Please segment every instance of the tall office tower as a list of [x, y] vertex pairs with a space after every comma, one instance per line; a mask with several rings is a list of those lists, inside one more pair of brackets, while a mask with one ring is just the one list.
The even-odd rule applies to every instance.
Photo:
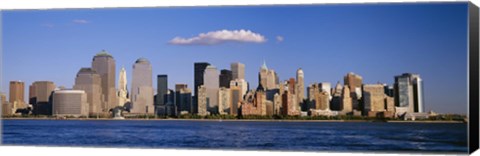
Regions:
[[276, 88], [277, 87], [281, 84], [280, 83], [279, 77], [278, 74], [276, 72], [274, 72], [274, 76]]
[[295, 94], [291, 94], [287, 89], [282, 96], [282, 115], [290, 115], [288, 116], [300, 115], [300, 112], [297, 110], [299, 110], [295, 104], [296, 99]]
[[53, 115], [60, 116], [88, 116], [89, 112], [89, 105], [87, 101], [87, 94], [82, 90], [57, 90], [53, 92], [52, 104], [53, 102]]
[[268, 69], [266, 64], [265, 61], [261, 67], [259, 74], [259, 85], [262, 85], [265, 90], [268, 90], [277, 88], [277, 80], [276, 82], [277, 75], [274, 70], [270, 69]]
[[131, 97], [132, 107], [131, 113], [145, 114], [143, 113], [150, 114], [154, 114], [153, 96], [154, 96], [152, 84], [152, 68], [150, 62], [144, 58], [138, 58], [133, 66], [132, 85]]
[[52, 115], [52, 102], [51, 100], [52, 96], [51, 96], [56, 87], [54, 83], [50, 81], [34, 81], [30, 87], [30, 102], [33, 106], [33, 114], [40, 115]]
[[263, 64], [261, 67], [259, 74], [259, 87], [260, 85], [266, 87], [268, 82], [268, 73], [269, 71], [266, 65], [266, 64], [265, 60]]
[[275, 115], [274, 114], [274, 106], [273, 101], [267, 100], [265, 102], [266, 111], [266, 115], [269, 116]]
[[412, 74], [412, 78], [414, 103], [414, 112], [424, 112], [424, 105], [423, 88], [423, 81], [418, 74]]
[[394, 86], [395, 100], [396, 105], [400, 107], [406, 107], [408, 108], [408, 112], [423, 112], [424, 103], [423, 98], [423, 83], [419, 75], [418, 74], [404, 73], [404, 74], [397, 76], [395, 76], [395, 82]]
[[176, 84], [175, 87], [175, 103], [177, 108], [178, 114], [183, 114], [192, 113], [193, 110], [192, 105], [192, 95], [191, 88], [190, 90], [187, 86], [187, 84]]
[[333, 88], [332, 96], [340, 96], [342, 93], [342, 84], [341, 86], [340, 82], [337, 82], [336, 86], [334, 87], [336, 88]]
[[165, 106], [166, 102], [167, 102], [166, 95], [168, 91], [168, 75], [157, 75], [157, 97], [155, 103], [156, 106], [160, 106], [161, 107]]
[[314, 101], [315, 99], [315, 93], [320, 91], [319, 86], [317, 83], [312, 83], [314, 84], [310, 84], [307, 88], [308, 92], [307, 96], [309, 101]]
[[240, 108], [240, 102], [244, 101], [243, 100], [243, 98], [247, 92], [247, 88], [246, 83], [244, 79], [238, 79], [230, 81], [230, 100], [231, 98], [230, 107], [230, 114], [233, 115], [237, 115], [238, 113], [238, 108]]
[[330, 103], [329, 96], [327, 92], [321, 91], [323, 92], [319, 92], [315, 93], [315, 109], [320, 110], [330, 110]]
[[386, 95], [390, 97], [394, 97], [394, 91], [393, 86], [385, 84], [383, 84], [384, 88], [384, 91]]
[[350, 87], [349, 89], [352, 94], [351, 97], [357, 100], [360, 99], [362, 95], [361, 90], [363, 78], [359, 75], [356, 74], [352, 72], [349, 72], [344, 78], [344, 85], [348, 85]]
[[218, 92], [218, 98], [219, 106], [218, 104], [219, 110], [219, 114], [229, 114], [231, 112], [230, 107], [232, 102], [231, 97], [231, 90], [229, 88], [221, 87]]
[[173, 90], [169, 89], [167, 92], [167, 93], [165, 97], [166, 102], [165, 103], [165, 108], [167, 109], [165, 109], [167, 117], [168, 116], [177, 116], [178, 111], [176, 106], [175, 105], [175, 92]]
[[207, 110], [207, 93], [206, 89], [204, 85], [200, 85], [202, 86], [199, 86], [197, 90], [198, 90], [198, 96], [197, 100], [198, 108], [197, 107], [198, 112], [197, 114], [201, 116], [204, 116], [209, 114]]
[[119, 74], [118, 89], [117, 94], [118, 102], [118, 106], [122, 106], [122, 107], [129, 102], [130, 102], [128, 89], [127, 88], [127, 82], [126, 71], [124, 67], [122, 67]]
[[275, 93], [277, 94], [274, 95], [273, 104], [274, 114], [279, 115], [281, 115], [282, 103], [282, 94]]
[[300, 103], [302, 103], [305, 98], [305, 90], [304, 77], [304, 73], [302, 69], [300, 68], [299, 68], [296, 73], [296, 78], [297, 82], [296, 84], [296, 88], [297, 94], [296, 92], [297, 97], [297, 101]]
[[256, 106], [259, 110], [259, 115], [267, 115], [266, 96], [266, 91], [265, 93], [264, 89], [257, 89], [257, 91], [255, 93], [255, 102]]
[[385, 111], [385, 101], [384, 86], [381, 84], [366, 84], [364, 85], [363, 86], [363, 91], [364, 107], [364, 111], [367, 112], [380, 112]]
[[101, 80], [102, 92], [105, 101], [103, 106], [102, 107], [105, 112], [107, 112], [118, 105], [116, 97], [115, 78], [116, 69], [115, 68], [115, 61], [112, 55], [111, 55], [103, 49], [102, 51], [98, 53], [93, 57], [92, 64], [92, 69], [97, 72], [100, 76]]
[[194, 112], [192, 113], [198, 113], [198, 103], [197, 105], [198, 99], [197, 100], [198, 95], [198, 88], [199, 86], [204, 84], [204, 72], [207, 66], [211, 65], [210, 64], [206, 62], [198, 62], [194, 63], [194, 95], [193, 104]]
[[294, 78], [290, 78], [288, 81], [288, 90], [290, 94], [296, 94], [296, 90], [295, 86], [296, 86], [295, 80]]
[[18, 81], [10, 81], [9, 92], [9, 100], [11, 108], [15, 111], [18, 109], [24, 108], [27, 107], [27, 106], [24, 101], [24, 92], [25, 88], [24, 86], [24, 82]]
[[263, 87], [265, 87], [265, 90], [269, 90], [276, 89], [277, 87], [276, 81], [275, 81], [277, 73], [276, 75], [276, 72], [273, 70], [268, 70], [267, 79], [267, 85]]
[[352, 99], [350, 95], [350, 92], [349, 87], [350, 86], [346, 85], [343, 87], [342, 96], [341, 94], [342, 102], [341, 104], [342, 108], [342, 112], [347, 113], [351, 113], [353, 110]]
[[87, 103], [89, 104], [89, 111], [88, 111], [90, 115], [96, 115], [100, 113], [108, 111], [109, 110], [103, 110], [108, 108], [102, 108], [102, 103], [104, 102], [103, 97], [101, 85], [101, 80], [100, 75], [99, 75], [91, 68], [81, 68], [78, 72], [75, 79], [75, 83], [73, 87], [74, 90], [81, 90], [85, 91], [87, 99]]
[[234, 62], [236, 63], [231, 63], [232, 79], [232, 80], [239, 79], [245, 79], [245, 65], [239, 62]]
[[323, 82], [318, 84], [320, 86], [318, 86], [320, 90], [320, 91], [324, 91], [328, 93], [330, 101], [332, 98], [331, 87], [331, 83], [327, 82]]
[[237, 79], [230, 81], [230, 88], [232, 88], [232, 86], [238, 86], [240, 94], [240, 99], [241, 97], [240, 101], [242, 101], [244, 97], [248, 90], [248, 82], [247, 82], [243, 79]]
[[6, 100], [6, 95], [2, 92], [0, 92], [0, 99], [2, 112], [2, 116], [6, 116], [11, 115], [14, 113], [15, 113], [12, 109], [12, 108], [10, 104], [8, 104], [7, 98]]
[[342, 98], [342, 92], [343, 88], [341, 84], [339, 83], [341, 82], [337, 82], [337, 83], [334, 89], [333, 88], [332, 99], [330, 105], [330, 109], [332, 110], [339, 111], [341, 110]]
[[222, 70], [221, 71], [219, 77], [219, 81], [220, 81], [219, 83], [220, 87], [224, 87], [229, 88], [230, 86], [230, 82], [232, 79], [232, 71], [224, 69]]
[[211, 65], [208, 65], [204, 72], [204, 85], [206, 89], [207, 103], [207, 110], [212, 114], [217, 114], [218, 112], [218, 100], [219, 80], [219, 75], [216, 67]]
[[386, 111], [390, 112], [394, 112], [395, 110], [395, 105], [394, 98], [389, 96], [386, 96], [385, 99], [385, 107]]

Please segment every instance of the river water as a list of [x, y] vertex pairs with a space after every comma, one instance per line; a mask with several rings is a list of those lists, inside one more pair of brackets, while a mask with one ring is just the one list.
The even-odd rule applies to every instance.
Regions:
[[467, 124], [457, 123], [395, 123], [373, 122], [291, 122], [269, 121], [205, 121], [171, 120], [3, 120], [2, 143], [9, 145], [73, 146], [94, 147], [115, 147], [148, 148], [202, 149], [253, 150], [298, 151], [363, 151], [384, 152], [393, 151], [416, 152], [441, 152], [466, 153], [468, 149], [467, 142]]

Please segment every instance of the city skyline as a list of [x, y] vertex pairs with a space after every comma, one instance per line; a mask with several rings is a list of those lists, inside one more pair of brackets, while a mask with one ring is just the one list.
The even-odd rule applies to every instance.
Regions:
[[[136, 17], [141, 15], [164, 16], [184, 8], [130, 9], [64, 10], [71, 14], [63, 14], [54, 10], [42, 12], [36, 11], [7, 11], [3, 13], [5, 45], [4, 54], [2, 91], [8, 95], [8, 81], [22, 79], [27, 87], [34, 81], [48, 80], [53, 82], [58, 86], [72, 88], [77, 71], [83, 67], [89, 67], [93, 56], [102, 49], [106, 49], [116, 59], [116, 77], [122, 66], [126, 67], [127, 79], [132, 80], [132, 64], [139, 58], [144, 57], [150, 60], [152, 67], [153, 86], [156, 92], [156, 75], [166, 74], [169, 78], [168, 88], [173, 89], [176, 84], [187, 84], [193, 91], [193, 62], [207, 62], [216, 67], [219, 74], [221, 69], [230, 69], [230, 63], [237, 62], [245, 63], [245, 76], [250, 85], [250, 89], [254, 89], [258, 84], [257, 76], [264, 59], [269, 69], [275, 70], [279, 75], [281, 81], [294, 78], [297, 69], [302, 68], [305, 74], [305, 87], [315, 82], [329, 82], [334, 86], [339, 80], [343, 86], [343, 77], [350, 71], [362, 76], [365, 84], [385, 83], [392, 85], [394, 81], [394, 76], [409, 72], [420, 74], [425, 82], [425, 111], [433, 110], [437, 112], [466, 114], [466, 32], [462, 26], [466, 26], [466, 22], [450, 22], [463, 16], [464, 5], [420, 4], [421, 10], [415, 5], [379, 5], [375, 6], [363, 5], [374, 10], [365, 12], [355, 8], [340, 11], [334, 6], [293, 6], [288, 8], [278, 7], [269, 8], [255, 7], [213, 8], [188, 8], [194, 10], [180, 15], [203, 16], [211, 15], [220, 19], [216, 24], [203, 23], [200, 28], [180, 27], [169, 33], [154, 29], [149, 25], [148, 18], [130, 19], [142, 24], [137, 26], [146, 26], [148, 30], [140, 34], [152, 40], [142, 40], [142, 36], [135, 35], [139, 30], [123, 32], [120, 28], [126, 28], [127, 24], [122, 26], [122, 22], [110, 18], [131, 13]], [[330, 34], [324, 30], [320, 29], [308, 35], [325, 35], [306, 39], [301, 38], [308, 33], [301, 29], [284, 33], [289, 27], [271, 27], [286, 20], [272, 19], [268, 23], [258, 22], [265, 26], [255, 27], [254, 23], [268, 16], [262, 16], [251, 21], [246, 20], [229, 25], [219, 21], [224, 18], [239, 19], [244, 16], [252, 18], [258, 14], [239, 13], [242, 9], [273, 14], [285, 9], [289, 12], [297, 9], [303, 11], [284, 17], [291, 20], [296, 16], [308, 17], [313, 16], [325, 21], [339, 21], [331, 23], [313, 22], [306, 20], [300, 21], [312, 24], [305, 27], [311, 28], [316, 26], [337, 30]], [[244, 43], [229, 41], [202, 42], [194, 37], [201, 33], [214, 32], [225, 29], [229, 33], [235, 33], [235, 30], [245, 30], [255, 34], [261, 34], [263, 38], [254, 38]], [[435, 23], [436, 30], [424, 25], [415, 26], [408, 25], [434, 17], [431, 22]], [[21, 31], [33, 27], [36, 33], [23, 39]], [[401, 33], [422, 33], [418, 39], [409, 40]], [[345, 40], [347, 38], [361, 37], [368, 34], [371, 41]], [[382, 11], [389, 7], [395, 10], [383, 15], [375, 15], [375, 11]], [[353, 19], [364, 16], [373, 16], [368, 23]], [[448, 14], [440, 12], [447, 6], [457, 14]], [[391, 29], [387, 27], [406, 22], [398, 28], [406, 27], [410, 29]], [[31, 65], [38, 59], [42, 60], [43, 68]], [[45, 56], [40, 56], [32, 47], [45, 51]], [[355, 28], [341, 25], [354, 22], [359, 24]], [[379, 24], [382, 29], [375, 32], [370, 26]], [[33, 46], [22, 46], [20, 40], [26, 40]], [[170, 21], [179, 24], [190, 22], [180, 19]], [[213, 13], [228, 12], [228, 17], [222, 17]], [[39, 39], [49, 33], [53, 35], [45, 41]], [[42, 21], [54, 21], [52, 26], [43, 25]], [[97, 44], [83, 39], [96, 37]], [[75, 33], [78, 37], [66, 37], [64, 33]], [[406, 9], [414, 9], [412, 14], [403, 15]], [[321, 14], [326, 12], [341, 13], [330, 16]], [[36, 17], [34, 21], [25, 21], [30, 15]], [[387, 38], [380, 33], [387, 33], [396, 37]], [[388, 16], [394, 16], [401, 21], [389, 20]], [[21, 61], [32, 62], [29, 64], [15, 64]], [[288, 24], [293, 28], [300, 28], [300, 25]], [[108, 26], [114, 26], [112, 30], [104, 32]], [[192, 45], [184, 45], [192, 37]], [[133, 86], [129, 80], [128, 91]], [[290, 57], [300, 55], [298, 60]], [[450, 61], [448, 66], [444, 65], [444, 61]], [[93, 12], [97, 12], [101, 14], [95, 17]], [[381, 43], [389, 46], [380, 46], [375, 44]], [[464, 51], [463, 55], [453, 51]], [[311, 39], [319, 39], [320, 44]], [[96, 35], [81, 34], [90, 32]], [[446, 94], [453, 98], [445, 99]], [[55, 47], [60, 43], [67, 45]], [[115, 32], [121, 32], [115, 38]], [[418, 16], [410, 21], [413, 15]], [[163, 23], [152, 23], [157, 26]], [[312, 15], [308, 11], [317, 12]], [[153, 39], [161, 35], [161, 39]], [[347, 30], [339, 31], [340, 27]], [[160, 12], [155, 15], [150, 12]], [[75, 53], [75, 58], [69, 58]], [[60, 56], [53, 59], [50, 56]], [[14, 25], [20, 26], [15, 30]], [[59, 16], [63, 18], [53, 20]], [[386, 23], [380, 22], [387, 19]], [[38, 25], [26, 25], [34, 23]]]

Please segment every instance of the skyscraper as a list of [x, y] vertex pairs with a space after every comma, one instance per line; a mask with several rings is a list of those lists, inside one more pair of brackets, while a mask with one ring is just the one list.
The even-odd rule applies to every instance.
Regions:
[[[342, 99], [342, 92], [343, 88], [339, 81], [336, 85], [332, 90], [332, 98], [330, 104], [330, 109], [333, 110], [337, 111], [341, 111]], [[353, 93], [350, 92], [351, 96]], [[355, 107], [354, 105], [353, 107]]]
[[296, 73], [297, 82], [296, 84], [296, 88], [297, 94], [296, 92], [297, 98], [297, 102], [301, 103], [305, 98], [305, 90], [304, 77], [304, 73], [302, 69], [300, 68], [299, 68]]
[[260, 69], [259, 76], [259, 85], [262, 85], [265, 90], [268, 90], [277, 88], [277, 75], [274, 70], [268, 68], [266, 64], [266, 62], [264, 62]]
[[2, 112], [2, 116], [6, 116], [10, 115], [14, 113], [11, 106], [8, 102], [6, 98], [6, 95], [2, 92], [0, 92], [0, 99]]
[[406, 107], [408, 108], [408, 112], [423, 112], [424, 103], [423, 98], [423, 83], [419, 75], [418, 74], [404, 73], [404, 74], [397, 76], [395, 76], [394, 92], [395, 96], [394, 101], [395, 99], [395, 104], [399, 107]]
[[96, 74], [99, 74], [101, 79], [102, 93], [104, 97], [105, 101], [103, 106], [102, 106], [104, 112], [107, 112], [118, 105], [116, 97], [115, 80], [115, 61], [112, 55], [111, 55], [103, 49], [102, 51], [98, 53], [93, 57], [92, 64], [92, 69], [98, 73]]
[[412, 78], [414, 103], [414, 112], [424, 112], [424, 106], [423, 89], [423, 81], [418, 74], [412, 74]]
[[207, 95], [206, 88], [202, 85], [200, 86], [199, 86], [197, 90], [198, 90], [198, 100], [197, 102], [198, 106], [197, 110], [198, 112], [197, 114], [201, 116], [203, 116], [208, 115], [207, 106], [207, 98], [206, 93]]
[[53, 115], [60, 116], [87, 116], [89, 113], [89, 106], [87, 100], [87, 94], [82, 90], [57, 90], [53, 92], [52, 104], [53, 102]]
[[233, 88], [233, 86], [238, 86], [239, 91], [240, 95], [241, 96], [239, 97], [243, 99], [240, 99], [240, 101], [244, 99], [243, 98], [247, 92], [248, 90], [248, 82], [247, 82], [243, 79], [237, 79], [230, 81], [230, 88]]
[[296, 83], [294, 78], [290, 78], [288, 81], [288, 90], [290, 94], [296, 94]]
[[350, 96], [351, 94], [350, 93], [349, 86], [347, 85], [343, 87], [342, 96], [341, 95], [342, 99], [342, 103], [341, 106], [342, 108], [342, 112], [346, 114], [347, 113], [351, 113], [353, 110], [352, 102], [352, 98]]
[[259, 85], [263, 86], [264, 88], [264, 90], [267, 86], [268, 80], [268, 73], [269, 71], [265, 61], [264, 62], [260, 69], [259, 76]]
[[317, 92], [315, 95], [315, 109], [324, 110], [330, 110], [330, 107], [329, 96], [327, 92], [321, 91], [323, 92]]
[[124, 67], [122, 67], [119, 74], [118, 89], [117, 93], [118, 101], [118, 106], [123, 106], [129, 102], [130, 102], [128, 89], [127, 88], [127, 80], [126, 71]]
[[327, 82], [323, 82], [318, 84], [320, 86], [318, 86], [320, 90], [320, 91], [324, 91], [328, 93], [330, 101], [332, 98], [331, 87], [331, 83]]
[[198, 101], [197, 96], [198, 98], [198, 88], [199, 86], [204, 84], [204, 72], [207, 66], [211, 65], [210, 64], [206, 62], [197, 62], [195, 63], [194, 64], [194, 98], [193, 102], [194, 101], [193, 105], [194, 111], [193, 113], [198, 113], [198, 108], [199, 108], [197, 103]]
[[219, 76], [220, 86], [221, 87], [229, 88], [230, 86], [230, 82], [232, 79], [232, 71], [224, 69], [222, 70], [221, 71]]
[[236, 63], [231, 63], [232, 79], [245, 79], [245, 65], [239, 62], [234, 62]]
[[364, 107], [364, 111], [367, 112], [376, 112], [385, 111], [385, 99], [384, 86], [381, 84], [365, 84], [364, 86], [363, 84], [363, 89]]
[[218, 100], [219, 80], [219, 75], [216, 67], [211, 65], [210, 65], [205, 69], [204, 76], [204, 85], [206, 89], [207, 105], [207, 110], [212, 114], [217, 114], [218, 112]]
[[33, 114], [40, 115], [52, 115], [52, 103], [51, 96], [56, 87], [54, 83], [50, 81], [34, 81], [30, 87], [30, 98], [29, 96], [30, 102], [33, 106]]
[[168, 75], [157, 75], [157, 91], [156, 106], [160, 106], [161, 107], [165, 106], [167, 100], [166, 99], [166, 95], [168, 91]]
[[241, 86], [238, 85], [238, 83], [236, 83], [233, 81], [231, 81], [230, 95], [231, 103], [230, 101], [231, 107], [230, 105], [230, 110], [229, 114], [233, 115], [237, 115], [238, 113], [238, 109], [240, 105], [239, 103], [243, 101], [243, 96]]
[[87, 103], [89, 104], [89, 111], [88, 109], [89, 114], [94, 115], [104, 112], [106, 112], [106, 108], [102, 108], [102, 103], [104, 102], [101, 85], [101, 80], [100, 75], [99, 75], [91, 68], [81, 68], [78, 72], [76, 77], [75, 80], [75, 85], [74, 83], [73, 89], [77, 90], [81, 90], [85, 91], [87, 99]]
[[232, 111], [230, 111], [231, 101], [232, 103], [231, 96], [231, 90], [229, 88], [221, 87], [218, 92], [218, 98], [219, 106], [218, 104], [219, 110], [219, 114], [228, 114]]
[[361, 89], [363, 81], [363, 78], [359, 75], [356, 74], [352, 72], [349, 72], [344, 78], [344, 85], [348, 85], [350, 87], [349, 89], [351, 93], [351, 97], [354, 99], [353, 104], [354, 109], [360, 109], [358, 104], [358, 100], [361, 98], [362, 94]]
[[25, 102], [24, 101], [24, 93], [25, 87], [24, 82], [18, 81], [10, 81], [9, 92], [9, 100], [11, 108], [15, 110], [21, 108], [25, 108], [26, 106]]
[[154, 114], [153, 98], [154, 92], [153, 94], [152, 79], [152, 68], [150, 63], [147, 59], [143, 58], [138, 58], [133, 66], [132, 85], [131, 98], [132, 104], [132, 108], [131, 112], [138, 114]]
[[182, 112], [188, 113], [192, 113], [193, 110], [192, 105], [192, 94], [191, 89], [187, 88], [187, 84], [176, 84], [175, 87], [175, 93], [176, 91], [175, 98], [175, 103], [177, 108], [178, 114], [182, 114]]

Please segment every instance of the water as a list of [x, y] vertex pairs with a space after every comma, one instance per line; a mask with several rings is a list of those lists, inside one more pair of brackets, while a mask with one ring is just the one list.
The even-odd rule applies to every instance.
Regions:
[[459, 153], [468, 151], [467, 138], [467, 124], [439, 123], [393, 123], [371, 122], [285, 122], [273, 121], [269, 122], [229, 121], [193, 121], [153, 120], [138, 121], [130, 120], [111, 121], [95, 120], [3, 120], [2, 144], [13, 145], [78, 146], [99, 147], [162, 148], [211, 149], [258, 150], [303, 151], [378, 151], [433, 152], [450, 152]]

